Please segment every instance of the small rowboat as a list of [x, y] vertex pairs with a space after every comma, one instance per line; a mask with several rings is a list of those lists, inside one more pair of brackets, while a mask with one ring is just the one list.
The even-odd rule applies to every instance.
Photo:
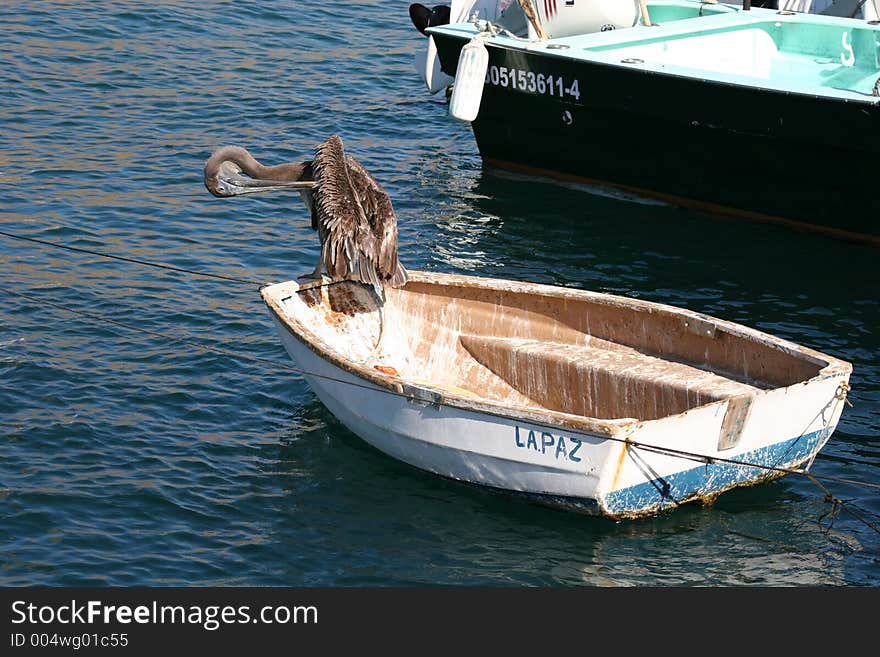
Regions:
[[595, 292], [494, 279], [412, 271], [404, 288], [386, 288], [383, 303], [371, 286], [349, 281], [308, 286], [289, 281], [264, 287], [260, 292], [279, 330], [284, 347], [324, 405], [356, 435], [392, 457], [438, 475], [528, 496], [538, 502], [590, 514], [618, 518], [646, 516], [692, 501], [710, 502], [723, 491], [776, 478], [800, 466], [807, 470], [838, 424], [852, 368], [850, 363], [737, 324], [671, 306]]

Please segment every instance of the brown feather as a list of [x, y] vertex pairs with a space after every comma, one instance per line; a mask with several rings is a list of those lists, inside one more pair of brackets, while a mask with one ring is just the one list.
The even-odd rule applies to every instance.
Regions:
[[398, 260], [396, 219], [390, 197], [378, 183], [355, 158], [345, 156], [342, 141], [336, 134], [317, 147], [312, 166], [315, 180], [318, 184], [313, 193], [314, 206], [313, 223], [317, 227], [322, 244], [322, 266], [333, 279], [353, 278], [380, 288], [384, 283], [397, 287], [405, 284], [407, 279], [406, 270]]

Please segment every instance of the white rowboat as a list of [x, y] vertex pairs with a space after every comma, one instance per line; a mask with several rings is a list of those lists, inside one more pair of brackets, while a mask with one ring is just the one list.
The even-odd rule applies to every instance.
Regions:
[[283, 345], [320, 400], [346, 427], [379, 450], [413, 466], [450, 478], [526, 495], [542, 503], [614, 518], [643, 517], [696, 499], [706, 503], [725, 490], [776, 478], [796, 467], [808, 468], [838, 425], [852, 364], [750, 328], [673, 306], [606, 294], [520, 282], [413, 271], [404, 288], [386, 288], [384, 304], [371, 287], [351, 281], [301, 288], [295, 280], [263, 287], [261, 293], [280, 332]]

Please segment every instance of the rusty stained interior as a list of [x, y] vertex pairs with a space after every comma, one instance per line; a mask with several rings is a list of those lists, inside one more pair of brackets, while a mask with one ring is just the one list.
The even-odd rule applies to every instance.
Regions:
[[359, 365], [406, 380], [509, 405], [541, 408], [601, 419], [633, 418], [648, 420], [675, 414], [710, 402], [803, 381], [816, 375], [825, 363], [751, 339], [736, 336], [711, 323], [693, 328], [693, 319], [672, 311], [622, 303], [609, 303], [590, 298], [527, 293], [514, 289], [489, 289], [412, 280], [402, 289], [386, 289], [386, 301], [380, 311], [371, 288], [348, 282], [299, 293], [310, 309], [305, 324], [335, 351]]

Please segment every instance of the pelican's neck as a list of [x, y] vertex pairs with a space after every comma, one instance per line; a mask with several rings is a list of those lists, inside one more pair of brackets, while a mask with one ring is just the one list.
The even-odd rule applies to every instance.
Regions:
[[213, 170], [225, 161], [233, 162], [246, 174], [256, 179], [279, 181], [295, 181], [300, 179], [309, 162], [290, 163], [268, 166], [262, 164], [257, 160], [244, 148], [236, 146], [225, 146], [214, 153], [206, 165], [206, 170]]

